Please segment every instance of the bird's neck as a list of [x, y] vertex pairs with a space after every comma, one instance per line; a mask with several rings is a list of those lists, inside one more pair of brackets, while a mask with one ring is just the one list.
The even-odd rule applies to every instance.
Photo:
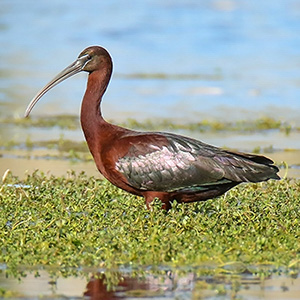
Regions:
[[105, 92], [109, 82], [111, 75], [112, 70], [109, 67], [108, 69], [95, 71], [89, 74], [86, 91], [82, 102], [81, 111], [81, 123], [84, 134], [88, 143], [92, 143], [92, 140], [95, 139], [96, 132], [98, 132], [99, 128], [104, 126], [108, 123], [103, 119], [100, 105], [101, 103], [102, 97]]
[[100, 153], [105, 145], [110, 144], [117, 138], [131, 131], [109, 123], [102, 118], [101, 105], [102, 97], [106, 90], [111, 76], [111, 68], [106, 68], [99, 71], [95, 71], [89, 74], [87, 88], [82, 102], [81, 111], [81, 124], [88, 146], [101, 173], [104, 174], [105, 170]]
[[102, 115], [100, 105], [102, 97], [105, 92], [109, 82], [111, 75], [111, 69], [106, 70], [98, 70], [93, 72], [89, 74], [86, 91], [83, 100], [81, 110], [81, 121], [85, 121], [91, 118], [101, 118], [102, 120]]

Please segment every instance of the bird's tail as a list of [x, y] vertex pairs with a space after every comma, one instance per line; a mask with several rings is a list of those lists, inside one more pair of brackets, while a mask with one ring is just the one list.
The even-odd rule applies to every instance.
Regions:
[[238, 173], [236, 168], [230, 175], [230, 177], [239, 177], [234, 179], [234, 181], [238, 181], [256, 182], [265, 181], [271, 179], [279, 180], [280, 178], [278, 174], [279, 168], [275, 166], [272, 160], [264, 156], [252, 154], [237, 152], [225, 151], [234, 155], [238, 161], [239, 169]]

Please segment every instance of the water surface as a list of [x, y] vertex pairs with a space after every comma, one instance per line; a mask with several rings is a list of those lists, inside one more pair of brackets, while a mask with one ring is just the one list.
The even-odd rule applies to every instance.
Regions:
[[176, 271], [167, 270], [158, 274], [153, 274], [147, 271], [140, 275], [135, 271], [133, 275], [129, 272], [111, 272], [107, 273], [103, 272], [78, 276], [60, 277], [51, 276], [46, 271], [32, 272], [24, 272], [25, 277], [18, 279], [10, 277], [6, 278], [0, 273], [0, 288], [13, 298], [18, 299], [34, 299], [44, 297], [52, 299], [78, 299], [84, 296], [88, 299], [102, 300], [123, 299], [151, 299], [155, 300], [166, 299], [205, 299], [209, 300], [220, 299], [245, 299], [249, 300], [274, 299], [299, 299], [300, 287], [300, 278], [296, 275], [292, 276], [284, 275], [279, 276], [274, 274], [264, 277], [246, 274], [239, 274], [208, 276], [202, 276], [192, 272], [187, 272], [183, 275]]
[[[2, 46], [0, 50], [0, 116], [22, 116], [28, 102], [42, 86], [63, 68], [75, 59], [81, 50], [90, 45], [101, 45], [107, 48], [113, 57], [115, 72], [103, 105], [106, 118], [123, 120], [129, 117], [140, 119], [155, 118], [169, 118], [192, 121], [210, 118], [226, 120], [251, 119], [266, 115], [299, 124], [300, 106], [300, 3], [296, 0], [263, 1], [253, 0], [234, 1], [230, 0], [215, 0], [205, 1], [189, 0], [163, 1], [153, 0], [128, 2], [119, 0], [107, 1], [45, 1], [13, 1], [3, 0], [1, 4], [0, 41]], [[78, 114], [80, 103], [85, 87], [86, 76], [82, 74], [75, 77], [49, 93], [35, 109], [33, 114]]]
[[[201, 121], [207, 119], [220, 121], [253, 120], [267, 116], [289, 124], [293, 127], [300, 127], [300, 3], [296, 0], [263, 1], [253, 0], [215, 0], [205, 1], [189, 0], [163, 1], [153, 0], [128, 2], [117, 0], [107, 2], [91, 0], [87, 3], [77, 0], [71, 2], [63, 0], [43, 1], [14, 1], [2, 0], [0, 14], [0, 59], [0, 118], [22, 117], [28, 103], [42, 86], [77, 57], [81, 50], [90, 45], [102, 45], [108, 49], [114, 60], [114, 74], [103, 103], [104, 117], [119, 122], [132, 118], [142, 121], [168, 119], [181, 123]], [[300, 149], [298, 133], [284, 137], [275, 131], [269, 133], [204, 135], [197, 133], [184, 132], [211, 144], [248, 151], [258, 147], [272, 147], [277, 150], [290, 149]], [[85, 89], [87, 74], [80, 74], [55, 88], [45, 96], [32, 112], [33, 116], [65, 114], [79, 115], [80, 103]], [[70, 131], [57, 129], [25, 128], [0, 125], [0, 137], [2, 141], [22, 141], [29, 137], [33, 140], [44, 140], [56, 138], [62, 135], [71, 140], [83, 140], [81, 131]]]

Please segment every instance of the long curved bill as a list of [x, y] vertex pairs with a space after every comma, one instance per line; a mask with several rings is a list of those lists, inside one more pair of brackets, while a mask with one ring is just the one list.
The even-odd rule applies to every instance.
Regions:
[[80, 56], [77, 60], [67, 67], [56, 76], [38, 92], [38, 94], [32, 99], [27, 108], [25, 112], [24, 117], [28, 117], [31, 111], [35, 105], [40, 99], [45, 94], [56, 85], [70, 77], [82, 71], [84, 67], [88, 60], [88, 55]]

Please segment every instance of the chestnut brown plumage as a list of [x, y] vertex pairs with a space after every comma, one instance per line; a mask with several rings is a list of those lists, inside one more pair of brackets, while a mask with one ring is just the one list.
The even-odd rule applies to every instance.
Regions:
[[184, 136], [160, 132], [140, 132], [127, 129], [106, 122], [102, 116], [100, 105], [112, 73], [112, 61], [110, 55], [104, 48], [97, 46], [91, 46], [82, 51], [77, 60], [61, 72], [38, 93], [28, 106], [25, 116], [29, 115], [33, 107], [45, 93], [60, 82], [81, 71], [85, 71], [89, 73], [86, 91], [82, 102], [81, 113], [81, 124], [89, 149], [92, 154], [98, 169], [106, 179], [116, 186], [128, 192], [145, 198], [148, 207], [155, 197], [162, 201], [162, 208], [169, 209], [173, 200], [180, 202], [188, 202], [201, 201], [216, 197], [222, 194], [238, 184], [244, 182], [257, 182], [281, 178], [277, 175], [278, 169], [271, 160], [263, 156], [236, 152], [221, 149]]

